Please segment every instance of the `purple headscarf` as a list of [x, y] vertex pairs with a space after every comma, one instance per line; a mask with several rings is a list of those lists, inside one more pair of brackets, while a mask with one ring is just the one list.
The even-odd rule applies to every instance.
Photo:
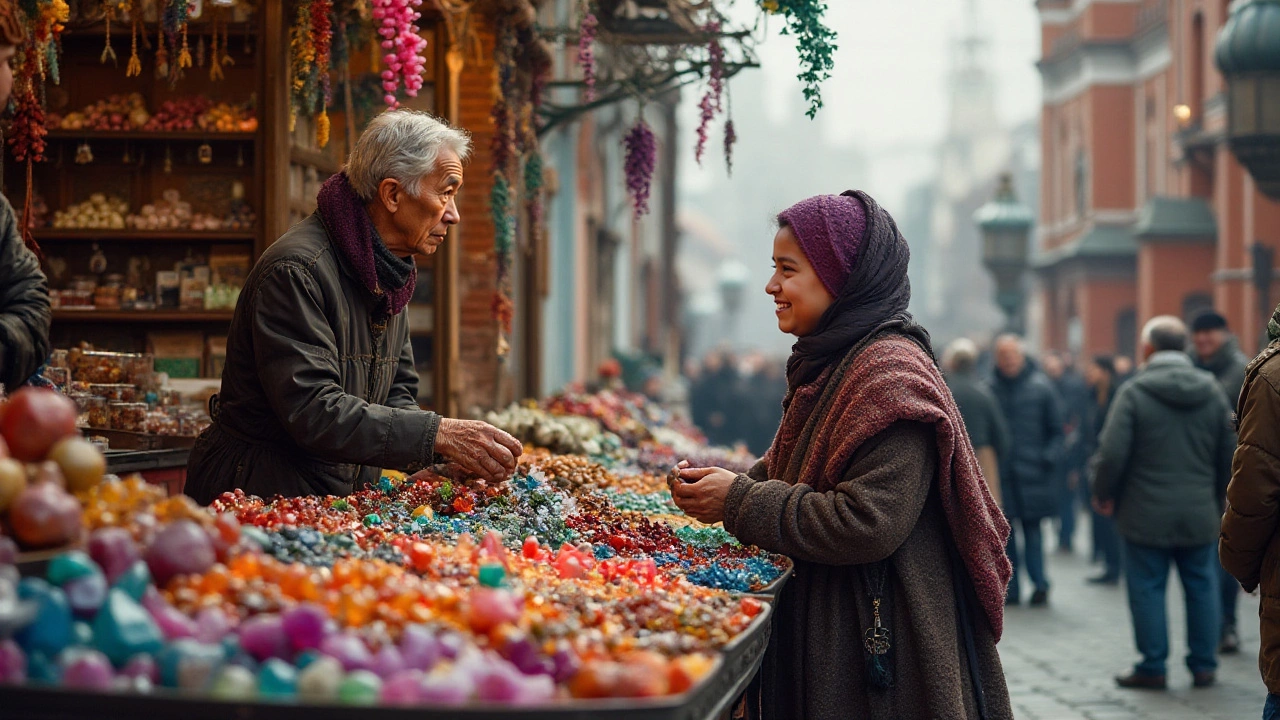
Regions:
[[928, 332], [914, 321], [907, 311], [911, 293], [907, 272], [910, 251], [893, 218], [866, 193], [850, 190], [838, 196], [820, 196], [804, 200], [779, 214], [779, 223], [789, 225], [820, 279], [836, 299], [821, 317], [814, 332], [797, 340], [787, 364], [788, 387], [793, 390], [816, 379], [828, 365], [839, 362], [850, 349], [870, 333], [893, 329], [913, 337], [932, 354]]

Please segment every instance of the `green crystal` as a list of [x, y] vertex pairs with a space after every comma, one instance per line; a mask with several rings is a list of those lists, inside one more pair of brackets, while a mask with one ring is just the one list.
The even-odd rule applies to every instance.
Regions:
[[277, 658], [272, 658], [264, 662], [259, 673], [258, 683], [259, 693], [265, 697], [287, 698], [296, 694], [297, 684], [297, 671], [291, 664]]
[[370, 527], [382, 524], [382, 519], [377, 513], [372, 513], [363, 517], [363, 525], [366, 527]]
[[344, 499], [337, 499], [332, 502], [330, 508], [341, 511], [347, 511], [351, 509], [351, 507], [348, 501]]
[[479, 566], [478, 577], [479, 583], [483, 586], [495, 588], [500, 586], [505, 576], [505, 570], [503, 566], [499, 564], [490, 564], [486, 563]]
[[377, 703], [381, 689], [381, 681], [376, 674], [364, 670], [357, 670], [347, 675], [339, 687], [338, 694], [339, 699], [343, 704], [358, 705], [372, 705]]
[[160, 651], [163, 645], [161, 632], [147, 611], [124, 590], [118, 588], [110, 591], [106, 602], [95, 618], [93, 626], [95, 644], [117, 667], [121, 667], [131, 657], [140, 653], [154, 654]]
[[116, 580], [114, 588], [121, 590], [136, 601], [140, 602], [151, 583], [152, 578], [148, 567], [144, 561], [138, 559], [122, 574]]
[[73, 580], [100, 572], [99, 568], [88, 555], [82, 551], [72, 551], [60, 555], [52, 559], [49, 563], [46, 575], [48, 582], [57, 586], [62, 586]]

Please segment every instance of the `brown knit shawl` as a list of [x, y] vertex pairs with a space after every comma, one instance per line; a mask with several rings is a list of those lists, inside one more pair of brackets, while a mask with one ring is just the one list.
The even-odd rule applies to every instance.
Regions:
[[801, 482], [827, 493], [845, 480], [844, 474], [860, 446], [899, 420], [929, 423], [936, 428], [938, 457], [937, 486], [951, 534], [998, 642], [1002, 632], [1004, 599], [1013, 569], [1004, 551], [1011, 528], [990, 493], [956, 405], [934, 361], [920, 344], [897, 330], [875, 332], [854, 347], [837, 366], [822, 373], [815, 381], [791, 392], [779, 432], [765, 460], [769, 476], [793, 484]]

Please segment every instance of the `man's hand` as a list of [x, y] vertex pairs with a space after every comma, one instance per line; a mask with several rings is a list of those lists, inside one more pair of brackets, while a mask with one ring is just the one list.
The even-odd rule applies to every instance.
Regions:
[[724, 517], [724, 505], [730, 488], [738, 475], [724, 468], [688, 468], [683, 461], [677, 470], [680, 481], [671, 483], [673, 500], [677, 506], [687, 514], [704, 523], [710, 524], [721, 522]]
[[1100, 515], [1106, 517], [1111, 517], [1114, 513], [1114, 500], [1109, 500], [1103, 501], [1096, 498], [1092, 498], [1091, 502], [1093, 509]]
[[435, 451], [448, 460], [456, 464], [464, 471], [487, 481], [498, 482], [508, 479], [516, 470], [518, 459], [523, 452], [522, 444], [510, 435], [483, 421], [442, 418], [436, 439]]

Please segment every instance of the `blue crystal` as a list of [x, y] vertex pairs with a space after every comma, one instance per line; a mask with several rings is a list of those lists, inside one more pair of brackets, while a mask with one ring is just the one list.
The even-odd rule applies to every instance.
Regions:
[[263, 663], [259, 672], [259, 692], [262, 696], [272, 698], [290, 698], [296, 693], [297, 671], [293, 666], [286, 662], [277, 658], [272, 658]]
[[31, 623], [16, 634], [15, 639], [27, 653], [41, 652], [51, 657], [55, 656], [71, 643], [73, 618], [71, 609], [65, 592], [39, 578], [29, 577], [21, 580], [18, 587], [19, 599], [35, 601], [37, 608], [36, 615]]
[[117, 578], [114, 588], [121, 590], [134, 600], [140, 603], [151, 583], [152, 578], [148, 567], [144, 560], [138, 560], [130, 565], [128, 569]]
[[163, 646], [161, 632], [147, 611], [125, 591], [117, 588], [110, 591], [106, 602], [93, 621], [94, 645], [106, 655], [116, 667], [122, 667], [132, 655], [142, 653], [156, 654]]

